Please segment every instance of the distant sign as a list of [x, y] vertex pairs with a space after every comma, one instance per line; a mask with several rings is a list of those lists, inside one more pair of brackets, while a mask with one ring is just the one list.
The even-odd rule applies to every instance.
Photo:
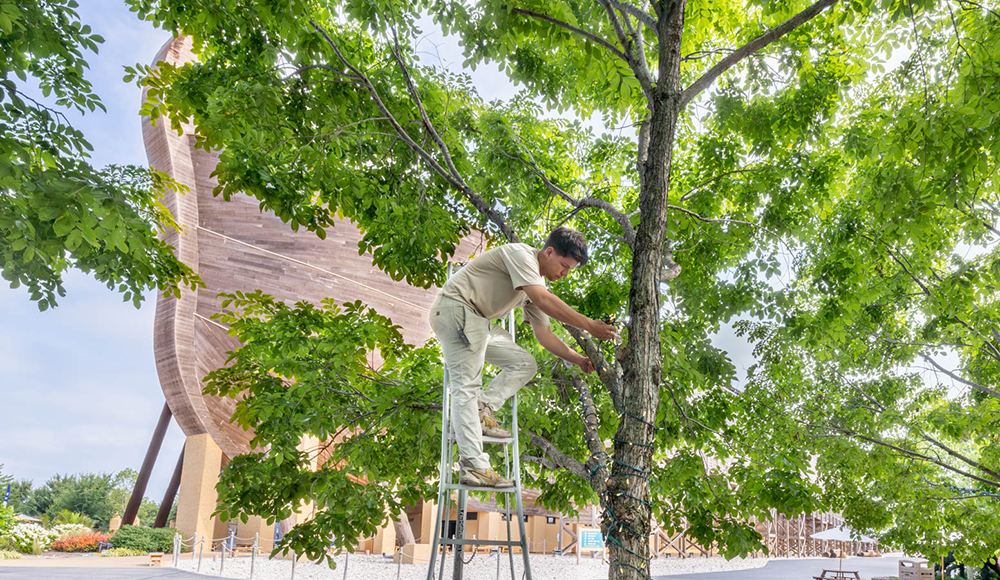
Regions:
[[8, 504], [11, 489], [11, 485], [9, 483], [6, 488], [6, 490], [3, 501], [3, 508], [6, 508]]
[[579, 530], [580, 538], [580, 550], [604, 550], [603, 537], [600, 529], [590, 528], [582, 528]]

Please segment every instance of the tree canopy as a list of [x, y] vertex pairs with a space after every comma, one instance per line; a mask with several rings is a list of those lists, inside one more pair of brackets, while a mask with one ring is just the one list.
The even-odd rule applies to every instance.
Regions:
[[57, 304], [57, 297], [64, 295], [62, 273], [73, 266], [94, 276], [138, 307], [147, 289], [176, 292], [179, 286], [195, 286], [199, 278], [173, 255], [172, 248], [157, 238], [157, 229], [176, 227], [173, 219], [157, 199], [157, 192], [175, 185], [165, 174], [134, 166], [93, 167], [89, 161], [92, 145], [70, 123], [65, 110], [87, 113], [106, 109], [85, 77], [87, 50], [96, 53], [103, 39], [78, 19], [76, 0], [17, 0], [0, 5], [0, 273], [13, 289], [23, 285], [42, 311]]
[[[220, 151], [217, 194], [249, 193], [294, 228], [305, 227], [324, 238], [339, 215], [357, 224], [378, 268], [412, 285], [440, 284], [457, 241], [473, 228], [487, 232], [494, 244], [520, 240], [536, 244], [553, 225], [567, 223], [588, 234], [594, 259], [580, 272], [552, 288], [587, 316], [617, 315], [625, 324], [622, 345], [599, 344], [570, 328], [565, 332], [600, 368], [595, 378], [575, 376], [522, 339], [544, 364], [521, 400], [528, 485], [540, 488], [544, 505], [568, 511], [572, 502], [600, 501], [613, 578], [648, 578], [648, 536], [653, 520], [733, 556], [762, 547], [749, 518], [827, 509], [842, 511], [852, 527], [931, 557], [955, 548], [968, 561], [994, 556], [1000, 541], [986, 523], [996, 517], [998, 372], [997, 251], [1000, 19], [992, 5], [965, 0], [772, 2], [622, 1], [260, 1], [249, 11], [238, 0], [192, 5], [181, 0], [128, 0], [140, 17], [193, 40], [200, 60], [183, 66], [137, 66], [130, 74], [150, 90], [145, 114], [173, 123], [191, 122], [199, 146]], [[220, 319], [244, 342], [228, 367], [210, 374], [208, 392], [239, 397], [234, 421], [255, 430], [260, 452], [233, 459], [220, 484], [222, 513], [282, 519], [305, 500], [322, 508], [314, 520], [286, 537], [285, 546], [321, 559], [331, 533], [345, 547], [434, 486], [440, 377], [436, 346], [405, 346], [390, 321], [360, 304], [283, 304], [249, 289], [229, 297]], [[522, 90], [510, 101], [483, 101], [467, 73], [420, 58], [417, 39], [431, 25], [458, 39], [468, 68], [494, 64]], [[757, 362], [744, 382], [717, 333], [732, 322], [754, 343]], [[942, 383], [926, 385], [914, 369], [926, 363], [940, 369]], [[603, 121], [597, 132], [557, 113]], [[320, 449], [302, 449], [303, 434], [320, 438]], [[377, 349], [385, 360], [371, 369], [365, 355]], [[330, 470], [309, 471], [317, 453]], [[951, 352], [961, 368], [946, 367]]]

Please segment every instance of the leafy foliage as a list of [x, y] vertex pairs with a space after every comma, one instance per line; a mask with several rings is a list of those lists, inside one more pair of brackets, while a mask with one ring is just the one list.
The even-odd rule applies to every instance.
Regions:
[[57, 475], [33, 492], [31, 505], [35, 513], [42, 514], [54, 522], [61, 512], [81, 514], [85, 517], [93, 520], [93, 526], [106, 530], [114, 511], [109, 496], [111, 489], [110, 474]]
[[0, 507], [0, 536], [4, 535], [16, 525], [17, 521], [15, 517], [16, 515], [13, 509]]
[[52, 523], [56, 525], [78, 525], [89, 528], [89, 527], [93, 526], [93, 520], [89, 516], [71, 511], [68, 509], [63, 509], [55, 513], [52, 519]]
[[[289, 531], [285, 545], [318, 561], [326, 549], [316, 549], [311, 538], [335, 536], [345, 547], [356, 545], [359, 539], [373, 534], [388, 518], [431, 492], [437, 464], [440, 404], [437, 395], [441, 378], [436, 349], [408, 347], [391, 321], [358, 303], [339, 306], [327, 300], [319, 306], [304, 302], [288, 305], [259, 292], [227, 295], [223, 303], [239, 311], [216, 316], [249, 346], [236, 352], [232, 364], [212, 372], [207, 378], [206, 392], [220, 397], [245, 392], [232, 420], [241, 427], [256, 429], [251, 444], [261, 452], [235, 457], [223, 473], [218, 487], [221, 519], [246, 518], [247, 513], [236, 506], [254, 505], [257, 513], [271, 521], [287, 518], [302, 501], [315, 500], [320, 509], [315, 518]], [[368, 353], [377, 352], [383, 364], [372, 369]], [[302, 433], [312, 437], [312, 443], [302, 446]], [[313, 469], [318, 464], [332, 469]]]
[[[76, 0], [17, 0], [0, 6], [0, 155], [0, 274], [14, 288], [24, 285], [41, 310], [56, 305], [57, 296], [63, 296], [62, 273], [72, 266], [89, 273], [138, 307], [147, 288], [179, 293], [178, 286], [197, 286], [199, 279], [192, 270], [177, 260], [170, 247], [156, 237], [157, 228], [177, 227], [164, 206], [157, 201], [157, 192], [175, 186], [164, 174], [138, 167], [109, 167], [99, 171], [87, 162], [92, 147], [80, 132], [71, 126], [62, 109], [72, 109], [82, 113], [105, 108], [84, 76], [84, 51], [95, 51], [103, 39], [78, 20]], [[28, 95], [32, 82], [46, 99], [54, 99], [54, 108]]]
[[111, 548], [103, 551], [100, 555], [103, 557], [122, 557], [143, 556], [148, 554], [148, 552], [142, 550], [125, 548]]
[[[982, 562], [1000, 547], [995, 528], [996, 430], [997, 253], [998, 15], [990, 5], [961, 1], [655, 2], [648, 9], [616, 2], [263, 1], [247, 12], [234, 0], [193, 7], [180, 0], [129, 0], [139, 16], [193, 40], [199, 61], [182, 66], [135, 67], [129, 74], [150, 91], [144, 114], [171, 124], [193, 123], [198, 146], [220, 151], [218, 194], [247, 193], [292, 226], [324, 235], [337, 214], [356, 222], [379, 269], [421, 287], [443, 282], [444, 262], [467, 230], [536, 243], [553, 224], [567, 223], [588, 233], [594, 257], [584, 272], [552, 287], [586, 316], [617, 315], [627, 322], [623, 346], [576, 340], [602, 370], [587, 382], [547, 362], [521, 401], [529, 484], [542, 488], [543, 504], [569, 512], [572, 500], [602, 502], [615, 579], [648, 577], [646, 537], [653, 519], [733, 556], [763, 547], [749, 520], [777, 511], [842, 510], [852, 527], [931, 557], [961, 534], [960, 558]], [[249, 290], [231, 297], [221, 318], [243, 342], [229, 366], [210, 375], [208, 393], [237, 397], [235, 422], [254, 431], [258, 452], [232, 460], [219, 487], [223, 516], [282, 518], [312, 499], [324, 509], [283, 544], [318, 560], [332, 532], [346, 546], [408, 501], [432, 495], [436, 350], [401, 346], [389, 323], [361, 305], [286, 305]], [[524, 90], [509, 102], [484, 103], [466, 74], [433, 66], [417, 56], [426, 15], [461, 44], [468, 68], [494, 63]], [[911, 368], [950, 349], [959, 357], [962, 393], [922, 384]], [[756, 360], [744, 385], [719, 330], [733, 322], [754, 345]], [[606, 121], [603, 132], [549, 117], [548, 108]], [[378, 366], [364, 362], [373, 349], [385, 357]], [[599, 421], [582, 422], [580, 409], [592, 409]], [[323, 443], [302, 446], [304, 434]]]
[[111, 536], [110, 543], [116, 548], [135, 550], [143, 553], [154, 552], [166, 552], [172, 550], [175, 531], [169, 528], [152, 528], [128, 525], [122, 527]]

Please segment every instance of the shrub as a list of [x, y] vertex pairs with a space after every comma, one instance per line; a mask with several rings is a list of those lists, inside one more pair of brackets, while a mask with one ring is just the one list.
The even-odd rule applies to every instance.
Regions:
[[93, 534], [95, 532], [90, 528], [81, 524], [70, 523], [68, 524], [61, 524], [52, 528], [53, 531], [59, 534], [58, 539], [63, 540], [73, 537], [84, 536]]
[[123, 526], [111, 537], [110, 542], [115, 548], [128, 548], [145, 552], [168, 552], [173, 550], [173, 542], [175, 531], [169, 528], [151, 528], [132, 526]]
[[0, 560], [18, 559], [22, 558], [19, 552], [8, 550], [0, 550]]
[[15, 516], [14, 510], [10, 508], [0, 508], [0, 535], [3, 535], [14, 527], [17, 523]]
[[106, 557], [116, 557], [139, 556], [146, 555], [148, 552], [127, 548], [111, 548], [101, 553], [101, 556]]
[[48, 530], [36, 524], [22, 524], [17, 525], [10, 531], [8, 535], [12, 540], [17, 550], [22, 553], [33, 553], [38, 554], [58, 538], [58, 534], [52, 530]]
[[73, 552], [93, 552], [97, 551], [99, 542], [106, 542], [108, 539], [108, 535], [99, 533], [92, 533], [87, 535], [77, 536], [73, 536], [53, 542], [51, 548], [56, 551]]
[[62, 509], [53, 516], [52, 521], [53, 523], [62, 525], [71, 524], [77, 524], [89, 528], [94, 525], [94, 520], [90, 517], [84, 514], [73, 512], [68, 509]]

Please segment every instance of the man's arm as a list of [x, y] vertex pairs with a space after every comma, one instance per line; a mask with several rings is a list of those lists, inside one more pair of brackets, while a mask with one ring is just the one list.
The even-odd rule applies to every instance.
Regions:
[[548, 326], [533, 323], [531, 326], [534, 334], [538, 342], [548, 351], [554, 355], [570, 363], [578, 366], [586, 373], [594, 372], [595, 369], [591, 360], [587, 357], [573, 350], [554, 334]]
[[561, 322], [588, 332], [595, 337], [601, 340], [608, 340], [619, 337], [617, 330], [611, 325], [603, 321], [591, 319], [578, 313], [558, 297], [543, 286], [535, 285], [530, 285], [519, 288], [525, 292], [532, 303], [549, 316]]

